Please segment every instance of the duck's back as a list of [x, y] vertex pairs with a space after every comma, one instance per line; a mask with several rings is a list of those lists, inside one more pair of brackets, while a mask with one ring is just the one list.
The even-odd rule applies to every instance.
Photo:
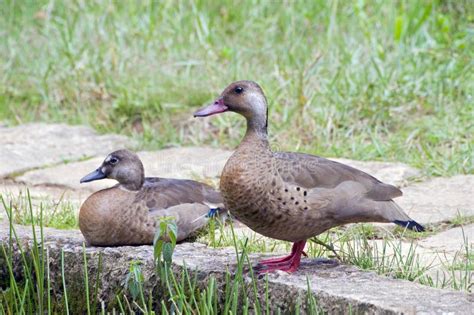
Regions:
[[366, 189], [368, 197], [374, 200], [389, 200], [401, 196], [402, 192], [395, 186], [383, 183], [374, 177], [362, 171], [347, 165], [317, 156], [302, 153], [288, 152], [275, 152], [274, 155], [280, 175], [285, 182], [294, 184], [308, 189], [317, 188], [334, 188], [344, 182], [354, 182], [360, 184]]
[[162, 178], [154, 177], [147, 177], [142, 188], [135, 198], [145, 200], [149, 209], [164, 209], [182, 204], [197, 203], [205, 205], [212, 205], [219, 206], [223, 204], [221, 194], [210, 186], [206, 184], [191, 180]]

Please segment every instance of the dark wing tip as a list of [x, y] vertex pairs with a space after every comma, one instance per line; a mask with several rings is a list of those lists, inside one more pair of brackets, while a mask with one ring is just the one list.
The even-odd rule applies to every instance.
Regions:
[[405, 228], [418, 232], [424, 232], [425, 230], [425, 228], [414, 220], [406, 221], [398, 220], [393, 221], [393, 223], [394, 223]]

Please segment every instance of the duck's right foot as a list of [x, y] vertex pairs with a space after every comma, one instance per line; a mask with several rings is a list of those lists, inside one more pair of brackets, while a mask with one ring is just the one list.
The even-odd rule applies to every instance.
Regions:
[[207, 219], [208, 218], [216, 217], [221, 210], [220, 208], [210, 208], [207, 214], [206, 215]]

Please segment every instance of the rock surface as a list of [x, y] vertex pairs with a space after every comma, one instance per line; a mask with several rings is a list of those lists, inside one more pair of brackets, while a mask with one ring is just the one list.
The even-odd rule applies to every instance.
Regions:
[[[382, 277], [370, 272], [364, 272], [350, 266], [342, 265], [326, 265], [312, 259], [304, 259], [300, 271], [293, 274], [279, 273], [269, 275], [268, 279], [270, 312], [274, 313], [278, 310], [291, 310], [298, 299], [303, 299], [307, 293], [309, 280], [311, 293], [315, 296], [320, 307], [330, 314], [346, 314], [350, 312], [356, 314], [445, 314], [449, 313], [464, 314], [471, 314], [474, 307], [474, 297], [466, 293], [435, 289], [409, 282]], [[88, 271], [91, 275], [96, 273], [99, 253], [102, 257], [101, 287], [97, 294], [109, 306], [115, 291], [123, 287], [131, 261], [140, 261], [145, 280], [144, 291], [160, 290], [160, 283], [154, 274], [152, 246], [138, 246], [140, 247], [87, 248]], [[64, 251], [66, 270], [65, 280], [69, 287], [69, 301], [77, 301], [77, 307], [84, 307], [81, 298], [84, 278], [82, 238], [78, 232], [45, 229], [45, 246], [48, 250], [51, 277], [54, 291], [61, 292], [60, 269], [60, 251]], [[197, 274], [198, 285], [204, 285], [211, 277], [215, 277], [219, 287], [224, 288], [224, 272], [228, 267], [231, 272], [235, 269], [235, 253], [233, 249], [212, 250], [201, 244], [185, 243], [177, 246], [174, 254], [173, 271], [178, 274], [183, 268], [187, 268], [190, 273]], [[22, 242], [31, 245], [31, 228], [16, 226], [16, 230]], [[0, 243], [8, 244], [9, 227], [0, 221]], [[257, 280], [258, 299], [265, 302], [265, 279]], [[13, 256], [15, 269], [20, 267], [21, 256], [16, 250]], [[0, 268], [0, 278], [7, 277], [6, 268]], [[256, 298], [250, 289], [250, 300]], [[257, 256], [250, 256], [251, 260], [255, 260]], [[209, 264], [211, 258], [213, 263]]]
[[128, 138], [117, 135], [98, 135], [92, 129], [82, 126], [70, 126], [63, 124], [53, 124], [31, 123], [9, 128], [0, 126], [0, 178], [10, 176], [17, 173], [36, 168], [72, 160], [78, 160], [87, 157], [104, 154], [113, 149], [129, 147], [133, 144]]
[[423, 182], [413, 184], [403, 189], [403, 196], [396, 199], [397, 203], [415, 220], [422, 224], [443, 222], [451, 220], [455, 218], [460, 214], [463, 216], [474, 216], [474, 205], [473, 201], [474, 189], [474, 175], [460, 175], [448, 178], [436, 178]]
[[424, 239], [420, 240], [418, 243], [420, 246], [434, 250], [439, 254], [450, 253], [452, 254], [457, 252], [466, 253], [466, 245], [470, 251], [474, 253], [474, 224], [470, 224], [465, 226], [453, 228], [439, 233]]

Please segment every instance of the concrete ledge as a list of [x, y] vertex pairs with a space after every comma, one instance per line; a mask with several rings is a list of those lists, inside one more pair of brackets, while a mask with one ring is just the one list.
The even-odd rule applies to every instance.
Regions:
[[[310, 259], [304, 259], [301, 270], [294, 274], [278, 273], [269, 276], [270, 305], [274, 314], [278, 308], [285, 312], [293, 308], [298, 298], [303, 301], [307, 293], [307, 278], [311, 285], [311, 292], [325, 311], [332, 314], [404, 314], [471, 314], [474, 307], [474, 295], [465, 293], [431, 288], [407, 281], [397, 280], [379, 276], [374, 273], [362, 271], [352, 266], [343, 265], [329, 266]], [[89, 277], [92, 286], [97, 271], [99, 254], [102, 254], [101, 288], [99, 290], [99, 297], [109, 307], [114, 306], [113, 296], [123, 288], [130, 262], [138, 260], [142, 262], [141, 268], [145, 279], [145, 290], [158, 295], [163, 289], [154, 272], [153, 254], [151, 245], [138, 247], [86, 248]], [[60, 297], [62, 293], [61, 272], [61, 249], [64, 250], [66, 271], [65, 276], [72, 309], [77, 312], [83, 308], [84, 285], [82, 235], [77, 231], [63, 231], [45, 228], [45, 246], [48, 250], [53, 294]], [[235, 253], [233, 249], [225, 249], [215, 250], [198, 243], [184, 243], [176, 247], [173, 263], [173, 271], [178, 274], [186, 266], [190, 273], [197, 275], [198, 285], [205, 286], [210, 277], [214, 276], [218, 285], [223, 287], [226, 269], [235, 270]], [[15, 226], [16, 231], [26, 249], [31, 245], [31, 227]], [[9, 245], [9, 227], [6, 221], [0, 221], [0, 244]], [[0, 253], [0, 284], [9, 280], [4, 258]], [[263, 302], [265, 292], [265, 280], [258, 280], [258, 292]], [[13, 261], [15, 268], [20, 268], [21, 258], [16, 248]], [[15, 274], [21, 277], [21, 270], [15, 270]], [[252, 260], [259, 257], [251, 256]]]

